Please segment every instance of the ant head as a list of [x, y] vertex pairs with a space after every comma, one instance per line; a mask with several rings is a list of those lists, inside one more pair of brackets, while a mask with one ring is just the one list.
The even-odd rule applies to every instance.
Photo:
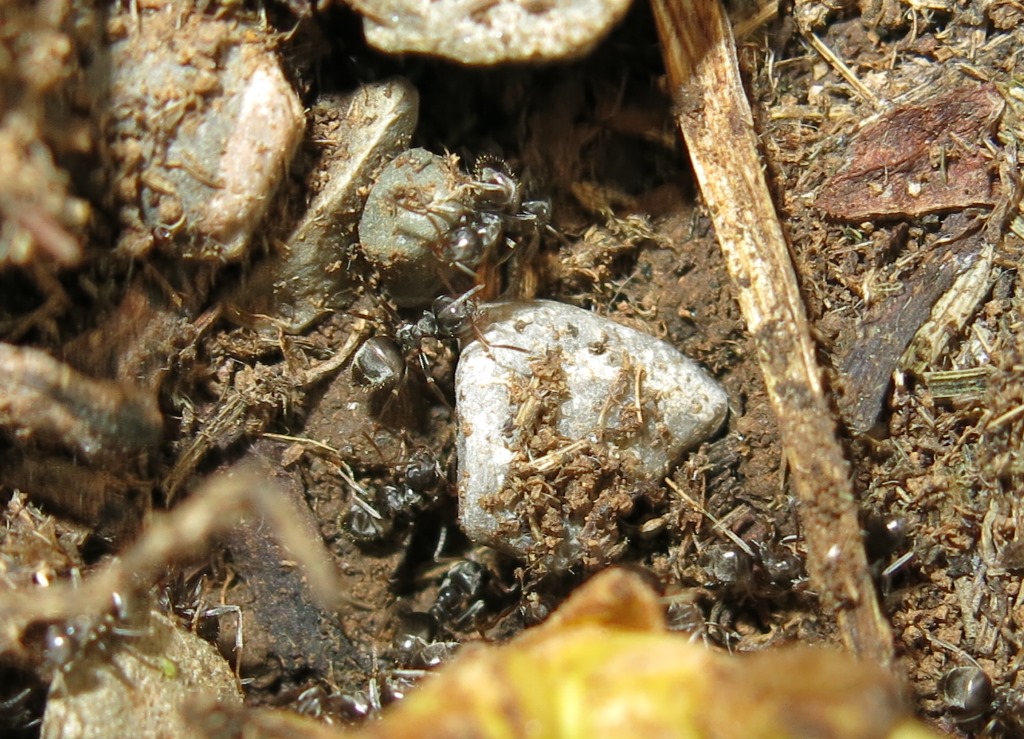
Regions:
[[388, 538], [393, 528], [392, 522], [379, 515], [375, 515], [359, 504], [353, 504], [345, 516], [343, 523], [343, 529], [354, 542], [365, 545], [378, 543]]
[[534, 222], [538, 228], [550, 225], [552, 215], [552, 205], [550, 200], [546, 199], [540, 199], [522, 202], [522, 213]]
[[441, 296], [436, 299], [432, 306], [432, 312], [436, 321], [438, 336], [444, 338], [456, 338], [462, 334], [468, 323], [476, 313], [476, 309], [472, 299], [484, 286], [478, 286], [459, 297]]
[[83, 650], [88, 630], [87, 625], [69, 622], [64, 624], [53, 624], [47, 627], [44, 636], [43, 650], [45, 663], [51, 668], [59, 670], [67, 669], [72, 662]]
[[512, 174], [511, 169], [505, 161], [497, 157], [485, 156], [478, 157], [473, 169], [473, 180], [477, 207], [504, 212], [515, 212], [519, 210], [521, 202], [521, 185]]

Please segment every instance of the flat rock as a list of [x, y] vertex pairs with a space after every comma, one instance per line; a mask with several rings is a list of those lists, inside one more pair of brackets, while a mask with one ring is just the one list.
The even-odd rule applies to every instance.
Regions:
[[503, 302], [483, 307], [475, 325], [478, 337], [463, 349], [456, 373], [459, 519], [468, 537], [518, 556], [543, 569], [564, 569], [575, 566], [598, 567], [613, 559], [623, 547], [617, 521], [630, 512], [637, 497], [658, 484], [686, 450], [717, 431], [726, 417], [728, 404], [724, 390], [694, 362], [667, 343], [587, 311], [554, 301]]
[[313, 135], [321, 154], [314, 186], [320, 188], [283, 248], [256, 263], [231, 300], [252, 315], [250, 320], [264, 332], [276, 336], [282, 328], [289, 333], [300, 333], [321, 317], [350, 303], [354, 279], [350, 271], [337, 266], [349, 262], [351, 247], [358, 241], [357, 226], [369, 191], [383, 165], [407, 148], [418, 121], [419, 99], [415, 87], [402, 77], [366, 84], [345, 95], [322, 95], [310, 113], [314, 121]]
[[482, 3], [472, 0], [349, 0], [349, 4], [364, 15], [364, 31], [369, 45], [393, 54], [418, 53], [437, 56], [470, 65], [491, 65], [506, 62], [539, 62], [583, 57], [625, 16], [631, 0], [491, 0]]

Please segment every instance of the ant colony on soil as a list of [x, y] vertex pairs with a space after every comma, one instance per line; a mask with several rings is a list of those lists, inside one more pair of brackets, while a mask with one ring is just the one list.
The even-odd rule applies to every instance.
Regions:
[[[10, 1], [0, 6], [0, 254], [0, 736], [244, 735], [267, 717], [297, 739], [304, 720], [265, 712], [277, 707], [376, 733], [381, 708], [408, 695], [397, 715], [430, 700], [442, 719], [479, 709], [472, 723], [543, 732], [579, 716], [610, 735], [692, 729], [677, 716], [613, 732], [611, 719], [692, 702], [708, 732], [746, 737], [766, 710], [778, 711], [797, 735], [884, 736], [901, 690], [887, 676], [776, 648], [794, 642], [843, 645], [883, 672], [903, 672], [914, 711], [954, 736], [1018, 736], [1024, 726], [1024, 450], [1024, 273], [1024, 54], [1024, 7], [1019, 1], [735, 4], [622, 0], [350, 0]], [[543, 668], [576, 643], [590, 664]], [[432, 713], [402, 725], [457, 735]], [[188, 717], [197, 693], [217, 703]], [[611, 651], [613, 633], [640, 652]]]
[[[492, 546], [525, 561], [539, 572], [598, 567], [613, 561], [623, 550], [618, 519], [631, 513], [646, 487], [663, 477], [684, 452], [720, 429], [729, 407], [724, 390], [699, 367], [668, 344], [580, 308], [550, 301], [504, 299], [477, 305], [477, 295], [496, 295], [503, 265], [525, 270], [551, 217], [548, 201], [524, 199], [522, 186], [501, 161], [481, 158], [470, 175], [461, 171], [456, 158], [410, 148], [386, 164], [370, 192], [359, 227], [360, 245], [396, 306], [433, 305], [416, 320], [396, 320], [391, 334], [369, 337], [353, 356], [353, 379], [364, 388], [394, 395], [405, 381], [408, 359], [416, 357], [425, 377], [432, 380], [424, 341], [464, 343], [455, 376], [459, 525], [472, 541]], [[398, 518], [425, 504], [422, 494], [409, 506], [400, 487], [385, 486], [376, 507], [355, 504], [349, 519], [349, 533], [359, 540], [374, 540], [388, 528], [381, 513]], [[512, 294], [522, 274], [516, 273], [504, 295]]]
[[[374, 417], [409, 434], [404, 425], [412, 386], [434, 398], [445, 428], [455, 428], [455, 475], [440, 449], [402, 447], [403, 462], [386, 461], [387, 471], [366, 481], [349, 469], [340, 530], [362, 555], [403, 549], [401, 572], [418, 546], [442, 573], [433, 598], [413, 597], [399, 605], [390, 642], [381, 645], [365, 689], [340, 693], [312, 692], [303, 698], [312, 716], [335, 710], [360, 719], [403, 696], [424, 671], [448, 661], [467, 634], [535, 625], [549, 612], [549, 603], [525, 581], [593, 571], [622, 557], [630, 544], [629, 519], [639, 511], [658, 508], [657, 490], [684, 453], [718, 431], [729, 412], [727, 394], [710, 375], [668, 343], [573, 305], [532, 298], [531, 270], [544, 236], [553, 234], [549, 201], [531, 198], [506, 163], [482, 156], [467, 173], [456, 158], [410, 148], [385, 163], [371, 187], [358, 228], [359, 249], [373, 271], [375, 315], [356, 314], [378, 326], [352, 353], [350, 380], [371, 397]], [[471, 548], [452, 563], [446, 541], [463, 537], [449, 530], [455, 517]], [[507, 575], [517, 562], [515, 581]]]

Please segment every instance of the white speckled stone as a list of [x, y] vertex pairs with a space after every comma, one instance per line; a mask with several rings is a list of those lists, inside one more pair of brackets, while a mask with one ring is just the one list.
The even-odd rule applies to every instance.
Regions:
[[[555, 569], [570, 567], [588, 546], [573, 539], [585, 530], [592, 544], [594, 525], [589, 503], [578, 516], [570, 506], [553, 500], [565, 522], [565, 540], [554, 546], [536, 541], [537, 523], [519, 524], [517, 518], [545, 516], [535, 508], [507, 510], [495, 505], [495, 495], [516, 482], [508, 478], [512, 470], [532, 469], [537, 428], [516, 429], [517, 414], [522, 422], [524, 398], [536, 398], [549, 421], [542, 432], [555, 434], [563, 454], [549, 460], [542, 485], [556, 484], [562, 478], [550, 468], [569, 464], [577, 452], [614, 461], [634, 457], [623, 469], [638, 479], [624, 481], [628, 489], [640, 489], [643, 482], [659, 481], [689, 448], [719, 430], [728, 412], [725, 391], [698, 365], [665, 342], [582, 309], [548, 300], [485, 305], [476, 326], [485, 341], [474, 340], [463, 349], [456, 372], [459, 519], [463, 529], [470, 538]], [[559, 382], [525, 391], [536, 369], [545, 367], [544, 356], [552, 356]], [[536, 418], [537, 408], [530, 408], [530, 416]], [[606, 520], [604, 530], [615, 524]]]
[[473, 65], [492, 65], [504, 62], [538, 62], [581, 57], [587, 54], [625, 14], [630, 5], [629, 0], [491, 0], [487, 2], [469, 2], [463, 0], [349, 0], [349, 4], [364, 14], [364, 32], [370, 45], [392, 54], [415, 53], [434, 55]]

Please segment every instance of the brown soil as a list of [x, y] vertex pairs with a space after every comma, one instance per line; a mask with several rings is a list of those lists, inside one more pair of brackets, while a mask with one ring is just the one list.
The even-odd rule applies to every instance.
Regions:
[[[69, 0], [49, 17], [26, 1], [3, 10], [23, 31], [66, 38], [72, 49], [51, 81], [4, 31], [0, 81], [6, 113], [0, 129], [1, 168], [15, 167], [0, 183], [0, 336], [5, 343], [41, 348], [89, 377], [144, 388], [157, 396], [164, 417], [163, 442], [147, 452], [71, 457], [78, 426], [65, 424], [52, 439], [8, 421], [0, 441], [0, 500], [7, 502], [7, 532], [0, 536], [0, 590], [24, 591], [80, 573], [86, 581], [118, 552], [145, 538], [149, 517], [192, 497], [205, 479], [242, 461], [259, 460], [323, 539], [340, 573], [345, 607], [325, 608], [266, 526], [249, 519], [139, 588], [184, 625], [216, 643], [245, 678], [248, 703], [299, 708], [324, 719], [359, 721], [372, 690], [403, 692], [392, 671], [430, 661], [400, 651], [394, 643], [424, 611], [440, 617], [437, 643], [507, 639], [543, 617], [583, 580], [587, 569], [549, 574], [468, 542], [455, 525], [453, 379], [457, 346], [425, 341], [394, 392], [373, 392], [355, 382], [348, 364], [317, 372], [371, 335], [387, 335], [419, 311], [395, 312], [357, 252], [337, 266], [345, 305], [299, 335], [255, 330], [227, 301], [268, 253], [275, 252], [323, 184], [318, 134], [334, 123], [319, 109], [246, 264], [223, 267], [152, 252], [143, 257], [110, 251], [119, 231], [111, 172], [104, 172], [103, 107], [80, 78], [121, 4], [102, 13]], [[864, 87], [860, 93], [809, 42], [789, 13], [737, 42], [771, 181], [852, 463], [868, 554], [915, 710], [938, 728], [960, 735], [1021, 733], [1020, 655], [1024, 616], [1024, 525], [1017, 493], [1024, 482], [1023, 286], [1017, 272], [1024, 231], [1016, 183], [1024, 73], [1020, 6], [998, 1], [940, 8], [892, 2], [829, 16], [814, 32]], [[728, 390], [731, 412], [725, 430], [690, 455], [663, 487], [616, 493], [623, 517], [611, 544], [616, 561], [649, 571], [670, 601], [675, 626], [738, 652], [794, 641], [832, 642], [835, 626], [807, 586], [801, 523], [759, 365], [674, 125], [650, 11], [640, 3], [587, 60], [538, 68], [466, 69], [434, 60], [389, 58], [362, 46], [352, 13], [337, 7], [315, 13], [299, 2], [268, 3], [255, 26], [280, 53], [306, 107], [366, 81], [404, 74], [419, 88], [422, 111], [413, 144], [464, 158], [500, 153], [534, 196], [552, 199], [553, 221], [530, 268], [537, 295], [586, 307], [666, 339], [707, 368]], [[34, 735], [52, 672], [39, 637], [48, 620], [0, 611], [0, 700], [16, 699], [1, 729]], [[375, 523], [354, 499], [379, 510], [385, 486], [405, 483], [409, 463], [428, 452], [439, 474], [410, 509]], [[958, 711], [940, 682], [956, 666], [980, 666], [994, 688], [977, 711]], [[467, 557], [487, 569], [481, 590], [446, 600], [444, 573]], [[130, 410], [106, 397], [82, 423], [125, 438], [140, 432], [124, 420]], [[235, 655], [238, 615], [214, 609], [240, 605], [245, 647]], [[921, 332], [945, 295], [962, 299]], [[253, 21], [236, 3], [224, 3], [223, 15]], [[94, 210], [89, 233], [77, 208], [86, 200]]]

